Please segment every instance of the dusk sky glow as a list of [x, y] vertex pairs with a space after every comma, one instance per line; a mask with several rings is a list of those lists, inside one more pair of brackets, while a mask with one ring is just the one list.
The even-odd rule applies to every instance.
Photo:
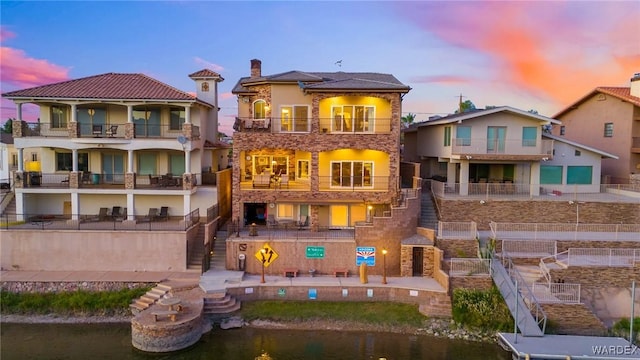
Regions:
[[[391, 73], [413, 89], [403, 99], [403, 113], [415, 113], [417, 122], [436, 114], [443, 115], [455, 111], [460, 93], [477, 106], [507, 105], [525, 110], [534, 109], [543, 115], [551, 116], [598, 86], [628, 86], [632, 75], [640, 71], [640, 1], [454, 1], [446, 2], [424, 1], [284, 1], [206, 1], [22, 2], [0, 1], [0, 92], [4, 92], [108, 72], [143, 73], [184, 91], [194, 92], [194, 83], [186, 75], [204, 68], [219, 72], [226, 80], [220, 84], [221, 130], [229, 135], [236, 111], [236, 98], [229, 93], [239, 78], [249, 75], [251, 58], [262, 59], [262, 74], [273, 74], [293, 70]], [[15, 116], [15, 104], [2, 98], [0, 123]], [[35, 120], [38, 116], [36, 107], [24, 106], [24, 120]]]

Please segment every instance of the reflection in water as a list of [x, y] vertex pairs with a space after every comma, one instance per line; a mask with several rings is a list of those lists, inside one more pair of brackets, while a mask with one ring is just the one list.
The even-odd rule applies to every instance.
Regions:
[[383, 333], [322, 331], [299, 331], [244, 328], [224, 331], [216, 329], [204, 335], [199, 343], [188, 349], [168, 354], [154, 354], [137, 351], [131, 344], [130, 324], [85, 324], [79, 325], [57, 324], [2, 324], [0, 331], [2, 342], [0, 356], [1, 360], [20, 359], [90, 359], [179, 360], [186, 359], [261, 360], [330, 360], [357, 359], [370, 360], [385, 359], [389, 360], [408, 359], [439, 360], [449, 359], [482, 360], [492, 359], [507, 360], [511, 357], [497, 345], [473, 343], [421, 336]]

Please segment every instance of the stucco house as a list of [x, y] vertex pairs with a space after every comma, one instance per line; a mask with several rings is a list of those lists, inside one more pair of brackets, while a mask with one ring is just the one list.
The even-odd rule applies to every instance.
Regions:
[[640, 183], [640, 72], [631, 78], [629, 87], [614, 87], [604, 86], [598, 87], [576, 101], [569, 105], [553, 116], [563, 123], [553, 126], [552, 134], [605, 151], [617, 157], [604, 159], [602, 165], [603, 182], [615, 184], [620, 183], [624, 184], [634, 181]]
[[[238, 257], [247, 259], [247, 271], [258, 272], [260, 267], [254, 256], [266, 242], [279, 255], [278, 261], [266, 270], [276, 273], [286, 267], [294, 267], [306, 271], [312, 268], [320, 273], [331, 273], [335, 267], [357, 271], [356, 253], [360, 247], [370, 247], [371, 254], [380, 256], [383, 248], [389, 249], [389, 268], [400, 269], [400, 240], [415, 233], [417, 210], [407, 211], [400, 183], [400, 137], [402, 97], [411, 90], [390, 74], [370, 73], [289, 71], [272, 75], [262, 75], [262, 61], [255, 59], [251, 61], [250, 76], [241, 78], [231, 91], [238, 97], [238, 111], [233, 138], [233, 220], [238, 234], [230, 237], [227, 247], [227, 266], [238, 269]], [[319, 260], [306, 250], [322, 254]], [[381, 271], [378, 261], [375, 271]]]
[[[55, 259], [46, 253], [48, 245], [36, 244], [43, 235], [22, 233], [21, 248], [12, 247], [9, 233], [2, 234], [3, 265], [53, 270], [74, 269], [115, 270], [186, 269], [188, 260], [186, 243], [158, 242], [149, 248], [139, 243], [135, 251], [125, 250], [152, 234], [141, 235], [137, 230], [178, 230], [182, 238], [194, 238], [188, 235], [212, 207], [220, 206], [220, 212], [230, 211], [230, 190], [224, 190], [224, 175], [230, 180], [230, 169], [218, 173], [218, 168], [225, 168], [229, 147], [218, 145], [218, 83], [224, 79], [213, 71], [205, 69], [188, 75], [194, 82], [195, 96], [143, 74], [108, 73], [4, 93], [3, 97], [11, 100], [17, 105], [17, 118], [12, 125], [14, 144], [17, 154], [17, 167], [13, 173], [15, 200], [14, 226], [19, 227], [22, 222], [42, 225], [38, 230], [54, 229], [75, 230], [65, 234]], [[22, 117], [22, 106], [25, 102], [39, 105], [40, 113], [38, 122], [27, 122]], [[82, 241], [103, 236], [109, 237], [100, 243], [104, 251], [98, 256], [105, 261], [89, 261], [97, 255]], [[50, 245], [63, 234], [50, 234]], [[154, 253], [156, 258], [141, 255], [140, 251]], [[86, 234], [91, 230], [104, 230], [98, 234]], [[33, 245], [24, 240], [25, 236], [32, 237]], [[65, 256], [65, 251], [72, 251], [74, 256]], [[33, 253], [23, 254], [28, 249]]]
[[560, 124], [557, 120], [507, 106], [455, 114], [424, 122], [413, 124], [404, 131], [405, 141], [403, 155], [405, 161], [421, 163], [421, 178], [446, 179], [447, 190], [462, 195], [485, 192], [489, 189], [506, 193], [524, 193], [537, 196], [539, 192], [540, 164], [553, 159], [553, 140], [542, 136], [543, 129], [551, 124]]

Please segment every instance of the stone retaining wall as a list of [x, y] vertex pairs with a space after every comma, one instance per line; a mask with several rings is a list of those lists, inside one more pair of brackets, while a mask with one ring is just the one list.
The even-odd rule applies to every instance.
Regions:
[[451, 258], [453, 257], [458, 258], [476, 258], [478, 253], [479, 247], [477, 240], [468, 240], [446, 239], [435, 239], [436, 246], [444, 251], [444, 258]]
[[228, 288], [226, 292], [242, 301], [273, 300], [293, 300], [297, 301], [310, 300], [310, 289], [316, 289], [316, 301], [338, 301], [342, 302], [353, 301], [369, 301], [373, 302], [387, 301], [419, 305], [421, 312], [427, 316], [451, 317], [451, 302], [449, 296], [446, 292], [429, 291], [390, 287], [356, 287], [316, 286], [314, 287], [289, 287], [285, 288], [273, 287], [248, 287]]
[[451, 292], [458, 288], [462, 288], [480, 290], [490, 290], [493, 285], [493, 279], [488, 275], [481, 275], [477, 276], [457, 276], [449, 278], [450, 282]]
[[551, 281], [556, 282], [574, 283], [581, 284], [581, 289], [609, 287], [630, 288], [633, 280], [640, 283], [640, 267], [606, 267], [602, 266], [598, 267], [594, 266], [582, 267], [575, 266], [564, 269], [550, 269]]
[[26, 281], [22, 282], [18, 281], [4, 281], [0, 283], [0, 290], [13, 293], [48, 293], [71, 292], [80, 290], [93, 292], [112, 291], [116, 291], [124, 289], [133, 289], [143, 287], [153, 287], [156, 283], [124, 282], [92, 282], [88, 281], [70, 282], [34, 282]]
[[585, 335], [586, 336], [605, 336], [607, 332], [606, 326], [593, 313], [585, 304], [540, 304], [547, 315], [548, 321], [551, 321], [551, 330], [557, 334]]

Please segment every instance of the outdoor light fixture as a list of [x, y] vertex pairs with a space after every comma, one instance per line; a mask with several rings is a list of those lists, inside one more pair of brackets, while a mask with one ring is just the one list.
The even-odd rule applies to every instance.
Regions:
[[387, 250], [383, 248], [382, 252], [383, 256], [383, 273], [382, 284], [387, 284], [386, 273], [386, 260]]

